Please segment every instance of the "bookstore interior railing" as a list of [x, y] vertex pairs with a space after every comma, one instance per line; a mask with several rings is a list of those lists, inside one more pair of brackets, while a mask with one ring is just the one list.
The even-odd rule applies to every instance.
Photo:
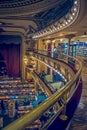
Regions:
[[[39, 84], [40, 83], [42, 82], [42, 87], [43, 85], [45, 90], [48, 94], [48, 98], [45, 101], [41, 103], [35, 108], [21, 117], [16, 120], [4, 128], [2, 129], [5, 130], [27, 130], [28, 128], [32, 128], [32, 126], [36, 126], [37, 125], [40, 130], [43, 130], [48, 128], [53, 121], [60, 113], [64, 109], [71, 98], [77, 89], [80, 82], [81, 76], [82, 66], [80, 62], [77, 59], [64, 54], [55, 54], [53, 53], [40, 50], [36, 50], [32, 51], [27, 51], [27, 56], [30, 55], [36, 60], [43, 63], [49, 67], [54, 71], [59, 74], [62, 74], [62, 76], [66, 82], [63, 87], [62, 87], [56, 91], [52, 93], [52, 92], [49, 88], [45, 81], [42, 81], [40, 77], [36, 71], [33, 72], [34, 78], [38, 79]], [[64, 112], [63, 114], [65, 114]]]

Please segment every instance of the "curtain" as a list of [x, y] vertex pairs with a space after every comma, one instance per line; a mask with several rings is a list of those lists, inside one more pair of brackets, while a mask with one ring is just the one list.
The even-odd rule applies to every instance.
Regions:
[[10, 77], [19, 77], [20, 75], [20, 44], [0, 44], [0, 52], [4, 58], [5, 60], [7, 72], [7, 75]]

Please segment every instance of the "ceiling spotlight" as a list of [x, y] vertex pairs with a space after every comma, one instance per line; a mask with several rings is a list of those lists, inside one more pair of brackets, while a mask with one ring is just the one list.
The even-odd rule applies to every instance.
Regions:
[[57, 31], [58, 30], [61, 28], [57, 27]]
[[62, 25], [60, 25], [60, 28], [62, 28]]
[[65, 24], [62, 25], [65, 26]]
[[69, 22], [72, 20], [68, 19], [68, 23]]
[[73, 12], [72, 14], [74, 17], [75, 13], [75, 12]]
[[57, 27], [53, 26], [55, 32], [56, 29], [56, 28]]
[[66, 22], [66, 26], [68, 24], [67, 20]]
[[76, 7], [75, 9], [74, 7], [74, 11], [77, 11]]
[[73, 3], [76, 4], [77, 4], [77, 0]]
[[72, 20], [73, 18], [71, 15], [70, 19]]

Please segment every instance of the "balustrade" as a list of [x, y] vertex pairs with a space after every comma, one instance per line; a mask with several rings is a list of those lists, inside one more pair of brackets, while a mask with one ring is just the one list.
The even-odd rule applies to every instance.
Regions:
[[[67, 120], [66, 110], [67, 104], [70, 100], [78, 88], [80, 83], [81, 75], [80, 77], [81, 73], [82, 67], [80, 62], [77, 59], [73, 58], [75, 62], [75, 63], [74, 67], [72, 64], [68, 63], [68, 59], [73, 57], [69, 57], [63, 54], [61, 54], [55, 59], [52, 58], [54, 57], [48, 57], [48, 55], [42, 55], [40, 52], [42, 51], [34, 51], [32, 56], [36, 59], [34, 60], [38, 60], [46, 65], [47, 65], [56, 72], [62, 74], [63, 77], [68, 81], [66, 85], [64, 87], [60, 88], [60, 90], [55, 92], [54, 94], [50, 93], [49, 98], [38, 106], [29, 112], [25, 115], [23, 115], [23, 116], [12, 123], [2, 130], [21, 130], [28, 126], [32, 124], [32, 122], [33, 122], [38, 119], [42, 121], [42, 126], [41, 124], [40, 130], [43, 130], [48, 128], [51, 124], [58, 116], [61, 112], [60, 119], [65, 120]], [[46, 91], [49, 95], [49, 92], [51, 91], [47, 90], [47, 84], [44, 83], [36, 73], [33, 73], [34, 77], [40, 85], [43, 84], [44, 91]], [[44, 122], [43, 123], [42, 117], [44, 117], [45, 113], [46, 114]], [[61, 56], [64, 59], [60, 59]], [[78, 63], [78, 68], [76, 67], [77, 65]], [[52, 112], [53, 109], [53, 114]], [[48, 60], [49, 58], [49, 62]]]

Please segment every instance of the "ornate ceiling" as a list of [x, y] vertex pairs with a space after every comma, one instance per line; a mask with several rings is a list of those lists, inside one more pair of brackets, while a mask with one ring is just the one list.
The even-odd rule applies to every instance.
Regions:
[[[87, 32], [87, 0], [0, 0], [0, 35], [11, 35], [13, 34], [18, 35], [22, 34], [26, 39], [26, 36], [30, 36], [36, 32], [44, 30], [44, 28], [50, 28], [48, 27], [58, 22], [63, 23], [61, 22], [60, 22], [62, 17], [64, 17], [66, 22], [67, 19], [66, 16], [68, 12], [71, 13], [72, 13], [71, 7], [72, 8], [73, 8], [73, 4], [77, 1], [78, 4], [80, 1], [78, 16], [77, 18], [72, 25], [68, 26], [68, 28], [63, 29], [60, 31], [55, 32], [57, 33], [52, 33], [52, 35], [46, 37], [63, 37], [66, 35], [74, 34], [75, 36], [81, 35], [85, 32]], [[54, 28], [56, 26], [55, 24]]]
[[[55, 5], [60, 5], [68, 1], [66, 0], [11, 0], [13, 1], [9, 0], [1, 0], [0, 3], [0, 15], [13, 15], [11, 14], [15, 15], [19, 15], [23, 13], [23, 14], [27, 13], [29, 14], [38, 13], [45, 10], [53, 8]], [[71, 4], [71, 1], [73, 1], [73, 0], [69, 0]]]
[[74, 0], [0, 0], [0, 32], [23, 32], [21, 33], [28, 32], [26, 33], [31, 34], [40, 30], [44, 28], [58, 20], [63, 16], [67, 14], [67, 13], [71, 8], [73, 5]]

